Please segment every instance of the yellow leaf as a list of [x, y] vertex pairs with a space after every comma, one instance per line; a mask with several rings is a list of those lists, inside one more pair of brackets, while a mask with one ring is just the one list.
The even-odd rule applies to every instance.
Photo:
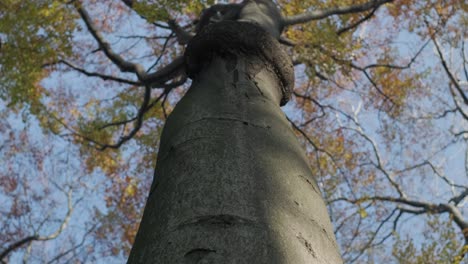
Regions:
[[124, 193], [124, 195], [127, 197], [134, 196], [136, 193], [136, 186], [134, 184], [130, 184], [125, 188]]
[[359, 213], [361, 217], [362, 218], [366, 218], [368, 215], [365, 209], [363, 208], [359, 208]]

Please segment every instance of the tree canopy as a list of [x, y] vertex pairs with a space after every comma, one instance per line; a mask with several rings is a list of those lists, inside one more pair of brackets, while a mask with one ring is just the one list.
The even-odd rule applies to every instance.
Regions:
[[[212, 1], [127, 0], [117, 1], [102, 0], [38, 1], [1, 0], [0, 5], [0, 196], [0, 261], [15, 263], [21, 260], [33, 263], [112, 261], [121, 262], [127, 258], [137, 230], [151, 183], [161, 129], [173, 107], [188, 89], [190, 81], [184, 68], [183, 54], [187, 43], [202, 23], [201, 15], [211, 6], [229, 4]], [[468, 4], [458, 0], [417, 1], [413, 0], [277, 0], [283, 19], [284, 30], [278, 39], [295, 64], [296, 81], [292, 97], [284, 110], [307, 154], [311, 168], [323, 192], [345, 263], [460, 263], [468, 249], [468, 227], [466, 197], [468, 193], [468, 69], [465, 45], [468, 23]]]

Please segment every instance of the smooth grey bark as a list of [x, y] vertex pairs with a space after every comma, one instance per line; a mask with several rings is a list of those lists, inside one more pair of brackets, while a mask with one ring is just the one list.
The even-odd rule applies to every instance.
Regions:
[[271, 34], [252, 23], [238, 22], [220, 22], [210, 27], [192, 41], [187, 49], [186, 62], [189, 75], [193, 80], [192, 86], [175, 108], [166, 122], [162, 136], [154, 180], [137, 237], [127, 263], [342, 263], [326, 208], [310, 169], [306, 157], [280, 107], [287, 101], [293, 80], [292, 65]]

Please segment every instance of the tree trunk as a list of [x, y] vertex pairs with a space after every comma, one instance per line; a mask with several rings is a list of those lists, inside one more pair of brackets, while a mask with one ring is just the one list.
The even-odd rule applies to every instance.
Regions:
[[280, 107], [286, 102], [294, 79], [292, 65], [276, 40], [264, 30], [252, 23], [240, 22], [221, 22], [213, 25], [196, 36], [187, 49], [186, 56], [188, 73], [193, 79], [192, 87], [178, 104], [168, 119], [162, 136], [154, 180], [139, 231], [128, 262], [136, 263], [341, 263], [330, 220], [318, 187], [311, 173], [306, 157]]

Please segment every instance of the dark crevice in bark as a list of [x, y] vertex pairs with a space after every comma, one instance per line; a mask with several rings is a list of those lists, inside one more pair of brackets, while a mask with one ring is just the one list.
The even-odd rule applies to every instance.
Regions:
[[259, 91], [260, 95], [265, 96], [263, 92], [260, 87], [259, 87], [257, 82], [255, 81], [253, 81], [254, 84], [258, 91]]
[[234, 87], [237, 87], [237, 83], [239, 79], [239, 71], [236, 69], [233, 74], [233, 80], [234, 84], [233, 82]]
[[[264, 129], [270, 129], [271, 127], [270, 125], [266, 124], [257, 124], [250, 121], [241, 119], [225, 117], [205, 117], [191, 122], [185, 125], [191, 125], [195, 123], [200, 122], [214, 120], [232, 122], [238, 122], [243, 124], [243, 125]], [[160, 162], [162, 162], [168, 157], [170, 153], [183, 145], [197, 140], [201, 140], [206, 139], [211, 141], [215, 137], [211, 136], [208, 136], [210, 137], [201, 137], [191, 138], [183, 141], [176, 144], [172, 145], [166, 153], [161, 153], [162, 157], [160, 158]]]
[[297, 236], [297, 238], [301, 244], [305, 247], [310, 254], [315, 258], [317, 257], [312, 245], [308, 240], [303, 237], [301, 233], [300, 232]]
[[301, 175], [298, 175], [301, 179], [305, 181], [308, 185], [312, 187], [314, 191], [320, 194], [321, 194], [320, 190], [319, 190], [317, 185], [314, 180], [314, 182], [313, 182], [303, 175], [299, 174]]
[[[229, 60], [226, 60], [226, 70], [229, 72], [231, 72], [235, 70], [237, 72], [236, 68], [237, 64], [237, 56], [233, 55], [234, 56], [231, 56]], [[236, 81], [235, 79], [234, 81]]]
[[271, 127], [270, 125], [266, 125], [256, 124], [247, 120], [238, 119], [234, 118], [218, 117], [207, 117], [200, 120], [207, 120], [214, 119], [222, 121], [241, 122], [242, 124], [254, 127], [266, 129], [270, 129]]
[[184, 260], [185, 258], [187, 264], [194, 263], [198, 263], [209, 254], [216, 253], [216, 250], [209, 249], [205, 248], [195, 248], [189, 251], [184, 255]]
[[[188, 125], [192, 125], [192, 124], [205, 121], [217, 120], [221, 121], [238, 122], [249, 125], [255, 127], [267, 129], [270, 129], [271, 127], [270, 125], [262, 124], [257, 124], [252, 122], [248, 120], [245, 120], [232, 117], [233, 118], [227, 117], [219, 117], [213, 116], [211, 117], [204, 117], [191, 122], [186, 124], [186, 126]], [[177, 146], [178, 146], [183, 143], [178, 143]], [[176, 145], [172, 146], [175, 147], [176, 147]], [[211, 138], [213, 137], [208, 137]]]
[[249, 219], [234, 215], [226, 214], [220, 214], [218, 215], [207, 215], [198, 217], [190, 221], [178, 225], [177, 229], [180, 229], [191, 226], [198, 226], [211, 228], [215, 227], [222, 228], [228, 228], [241, 225], [245, 225], [254, 226], [258, 224], [254, 221]]
[[200, 137], [190, 138], [188, 139], [171, 146], [169, 152], [178, 148], [185, 144], [200, 140], [206, 139], [211, 140], [213, 140], [213, 137], [207, 136], [205, 137]]

